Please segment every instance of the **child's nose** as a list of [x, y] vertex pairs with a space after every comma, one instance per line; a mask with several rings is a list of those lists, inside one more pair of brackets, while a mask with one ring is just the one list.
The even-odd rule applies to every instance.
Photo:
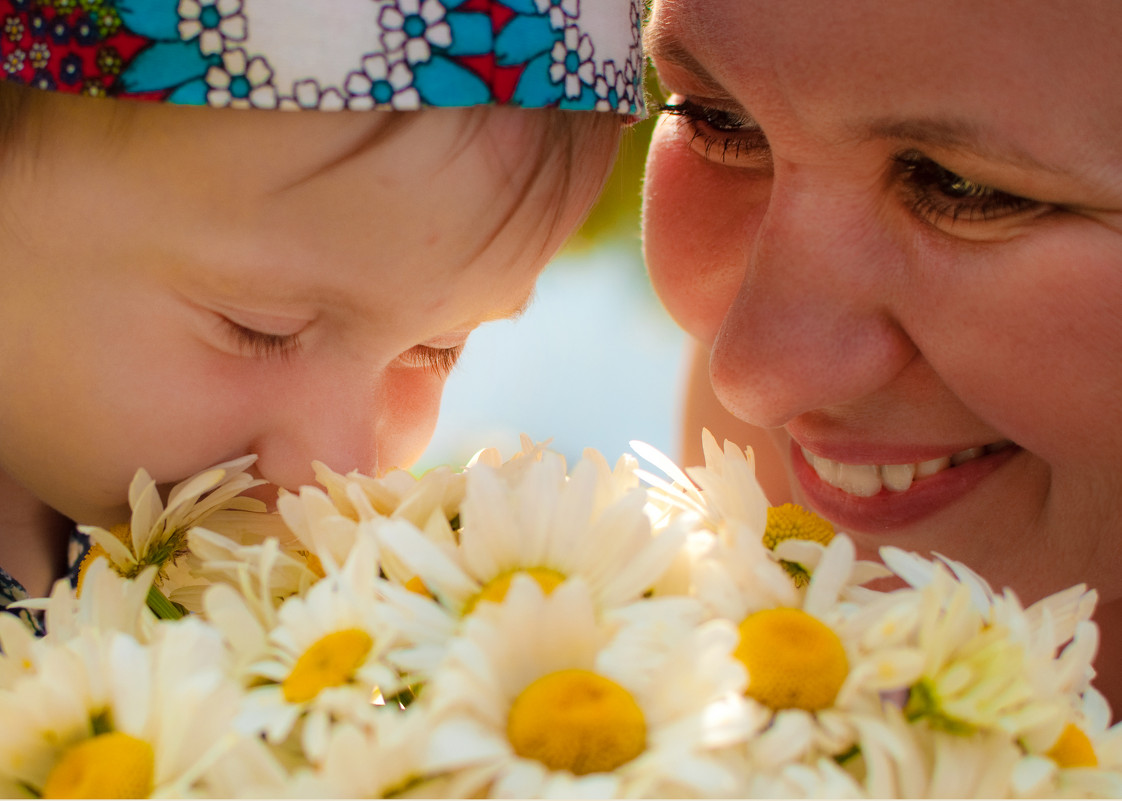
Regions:
[[876, 209], [860, 196], [831, 192], [799, 175], [784, 176], [778, 169], [762, 223], [755, 231], [744, 279], [725, 317], [711, 353], [710, 371], [715, 391], [724, 405], [739, 418], [760, 426], [777, 427], [806, 412], [850, 403], [872, 394], [887, 383], [912, 359], [916, 348], [891, 315], [893, 284], [903, 267], [904, 255], [878, 223]]
[[407, 468], [420, 457], [432, 436], [439, 409], [444, 380], [425, 370], [380, 364], [359, 364], [350, 360], [326, 364], [264, 397], [256, 437], [250, 451], [258, 454], [257, 468], [263, 478], [273, 484], [293, 490], [302, 485], [315, 483], [313, 461], [321, 461], [336, 472], [345, 473], [356, 470], [371, 476], [395, 467]]
[[320, 461], [339, 472], [358, 470], [372, 475], [378, 473], [382, 434], [379, 423], [384, 414], [381, 386], [362, 382], [329, 380], [306, 380], [285, 387], [283, 392], [265, 399], [258, 423], [260, 433], [250, 448], [259, 455], [257, 467], [262, 477], [271, 483], [292, 490], [302, 485], [315, 483], [312, 461]]

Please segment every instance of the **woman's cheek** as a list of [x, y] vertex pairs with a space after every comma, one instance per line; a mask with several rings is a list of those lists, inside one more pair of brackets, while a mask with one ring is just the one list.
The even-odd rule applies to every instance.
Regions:
[[730, 305], [741, 287], [751, 256], [753, 234], [766, 207], [766, 190], [761, 190], [761, 181], [744, 171], [708, 162], [690, 150], [681, 134], [675, 135], [665, 122], [656, 133], [648, 160], [644, 191], [643, 231], [647, 266], [654, 289], [675, 321], [701, 342], [712, 343]]

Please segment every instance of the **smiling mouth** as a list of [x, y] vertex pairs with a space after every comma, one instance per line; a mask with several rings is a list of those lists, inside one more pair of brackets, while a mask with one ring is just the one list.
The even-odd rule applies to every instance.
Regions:
[[983, 456], [1001, 451], [1011, 447], [1013, 443], [1008, 440], [1001, 440], [984, 446], [969, 448], [947, 456], [915, 463], [882, 465], [872, 464], [846, 464], [815, 455], [803, 446], [802, 453], [806, 461], [824, 483], [857, 497], [872, 497], [884, 489], [899, 493], [908, 490], [914, 483]]

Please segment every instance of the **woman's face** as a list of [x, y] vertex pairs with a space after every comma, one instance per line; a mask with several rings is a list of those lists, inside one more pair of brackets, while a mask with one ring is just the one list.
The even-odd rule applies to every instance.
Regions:
[[648, 167], [644, 230], [650, 275], [666, 307], [689, 332], [711, 346], [710, 376], [721, 403], [744, 421], [772, 429], [787, 457], [796, 495], [871, 550], [886, 543], [962, 558], [998, 585], [1011, 584], [1027, 599], [1082, 580], [1117, 598], [1122, 486], [1122, 53], [1122, 7], [1109, 0], [1077, 4], [944, 2], [939, 4], [725, 0], [657, 1], [650, 34], [652, 55], [673, 108], [659, 124]]

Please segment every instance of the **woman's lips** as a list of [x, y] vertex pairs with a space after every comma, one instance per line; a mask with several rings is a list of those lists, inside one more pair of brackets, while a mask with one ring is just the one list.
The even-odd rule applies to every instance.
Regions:
[[792, 439], [791, 452], [793, 471], [809, 505], [841, 529], [856, 532], [886, 532], [901, 528], [937, 512], [971, 491], [983, 479], [1022, 450], [1014, 444], [1002, 441], [915, 463], [887, 465], [852, 465], [822, 458], [801, 447]]

